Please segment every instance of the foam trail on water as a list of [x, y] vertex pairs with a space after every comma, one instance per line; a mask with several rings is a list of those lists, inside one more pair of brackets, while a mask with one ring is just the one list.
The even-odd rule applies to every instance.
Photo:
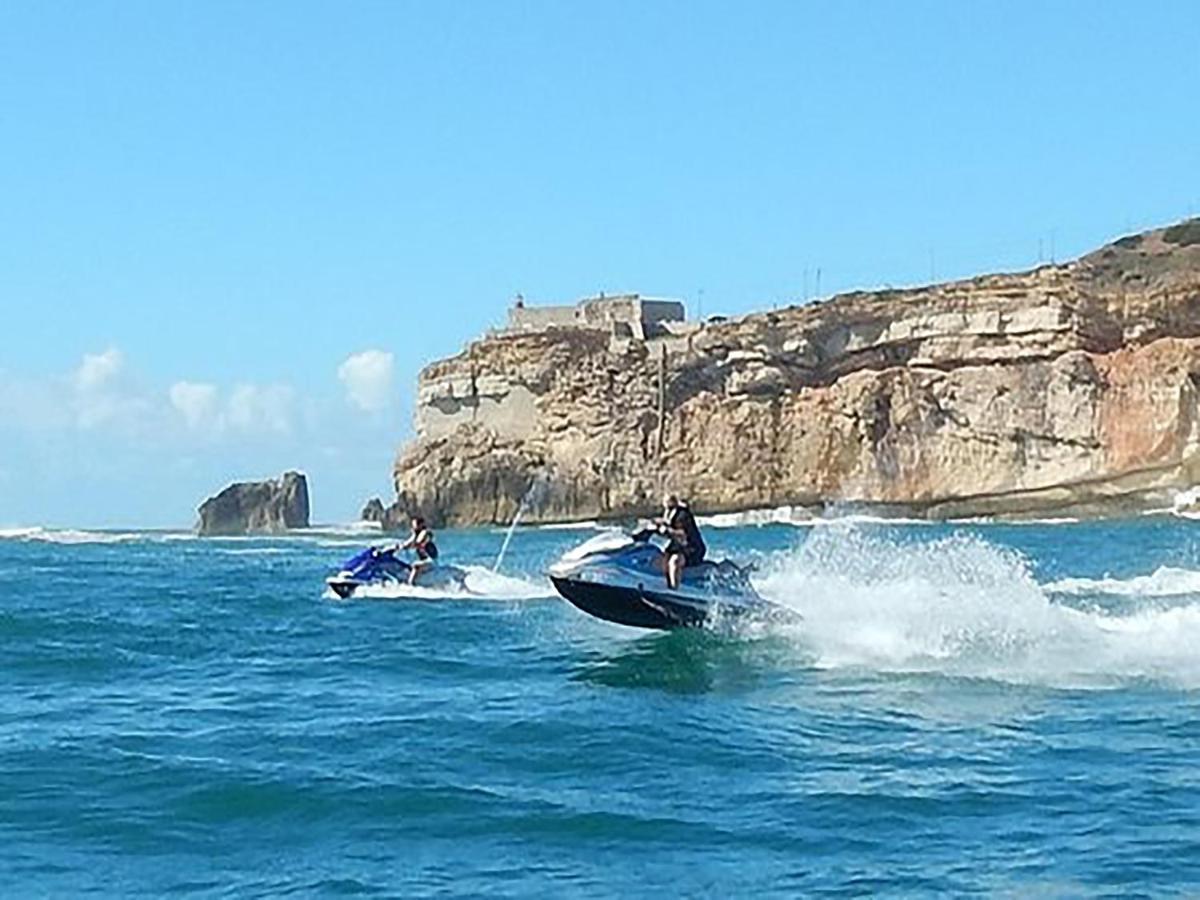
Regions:
[[814, 530], [799, 550], [771, 559], [757, 585], [765, 597], [798, 610], [805, 619], [795, 630], [797, 639], [819, 667], [871, 669], [888, 672], [921, 672], [1073, 687], [1105, 687], [1142, 678], [1186, 688], [1200, 688], [1200, 660], [1193, 648], [1200, 644], [1200, 603], [1167, 609], [1138, 604], [1119, 613], [1075, 609], [1052, 601], [1019, 554], [970, 535], [900, 542], [852, 529]]
[[557, 596], [549, 582], [545, 579], [533, 580], [504, 574], [479, 566], [466, 566], [467, 575], [466, 582], [468, 588], [474, 595], [505, 600], [529, 600], [549, 598]]
[[[548, 582], [540, 582], [504, 575], [482, 566], [467, 565], [462, 567], [466, 573], [466, 590], [445, 587], [433, 588], [398, 583], [369, 585], [356, 589], [353, 599], [433, 600], [490, 600], [519, 601], [543, 599], [555, 596], [553, 589]], [[330, 589], [324, 595], [330, 599], [339, 599]]]

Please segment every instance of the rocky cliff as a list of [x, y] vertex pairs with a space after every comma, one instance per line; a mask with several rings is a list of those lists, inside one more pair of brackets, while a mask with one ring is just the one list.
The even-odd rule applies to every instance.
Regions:
[[1125, 238], [1071, 263], [908, 290], [847, 294], [822, 302], [705, 326], [672, 338], [643, 342], [595, 330], [562, 328], [482, 339], [455, 357], [429, 365], [419, 377], [418, 438], [401, 452], [393, 471], [399, 506], [451, 523], [507, 522], [538, 473], [548, 473], [550, 489], [532, 517], [546, 521], [627, 516], [647, 512], [667, 485], [707, 513], [790, 505], [817, 509], [831, 503], [859, 503], [935, 518], [1038, 515], [1098, 515], [1160, 507], [1200, 478], [1200, 219], [1171, 227]]
[[277, 480], [235, 483], [205, 501], [199, 508], [198, 533], [208, 536], [281, 533], [291, 529], [309, 527], [309, 498], [306, 477], [299, 472], [286, 472]]

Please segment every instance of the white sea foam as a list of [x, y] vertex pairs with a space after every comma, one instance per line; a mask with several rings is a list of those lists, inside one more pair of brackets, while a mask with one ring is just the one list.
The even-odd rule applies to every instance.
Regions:
[[314, 525], [307, 528], [293, 529], [287, 533], [298, 537], [338, 535], [353, 536], [373, 535], [382, 532], [382, 524], [375, 521], [361, 520], [347, 523], [325, 524]]
[[751, 527], [771, 524], [804, 525], [812, 524], [812, 513], [802, 507], [788, 506], [749, 510], [738, 512], [712, 514], [698, 517], [699, 523], [714, 528], [728, 528]]
[[1173, 498], [1173, 508], [1178, 509], [1194, 506], [1200, 501], [1200, 486], [1194, 486], [1184, 490], [1177, 491]]
[[1182, 568], [1160, 567], [1150, 574], [1121, 579], [1108, 577], [1096, 579], [1084, 578], [1066, 578], [1043, 585], [1045, 590], [1051, 593], [1069, 595], [1103, 595], [1129, 597], [1177, 597], [1195, 595], [1200, 599], [1200, 571]]
[[767, 525], [786, 525], [804, 528], [853, 525], [929, 525], [940, 524], [934, 520], [899, 516], [893, 516], [857, 511], [851, 506], [833, 506], [817, 517], [806, 507], [785, 505], [780, 507], [755, 509], [738, 512], [714, 514], [697, 517], [700, 523], [712, 528], [733, 528], [756, 527]]
[[252, 547], [250, 548], [219, 548], [216, 552], [223, 555], [244, 556], [279, 555], [291, 552], [288, 548], [276, 547]]
[[815, 530], [797, 551], [772, 559], [758, 584], [763, 595], [796, 610], [805, 618], [794, 630], [798, 643], [819, 667], [871, 669], [894, 672], [925, 672], [1059, 686], [1098, 687], [1117, 685], [1133, 679], [1149, 679], [1188, 688], [1200, 688], [1200, 659], [1193, 650], [1200, 642], [1200, 602], [1167, 610], [1147, 604], [1119, 614], [1080, 610], [1052, 602], [1045, 589], [1035, 582], [1023, 557], [971, 535], [898, 543], [851, 528]]
[[927, 526], [943, 524], [935, 520], [893, 516], [885, 516], [862, 513], [848, 513], [844, 514], [831, 514], [816, 518], [807, 523], [801, 522], [796, 523], [802, 525], [806, 524], [816, 527], [841, 527], [861, 525], [914, 526]]
[[1078, 524], [1087, 520], [1076, 517], [1013, 518], [1000, 518], [989, 516], [982, 516], [954, 520], [954, 524], [965, 525], [1038, 526], [1045, 526]]
[[12, 527], [8, 528], [0, 528], [0, 540], [22, 540], [27, 539], [43, 531], [43, 529], [36, 527]]

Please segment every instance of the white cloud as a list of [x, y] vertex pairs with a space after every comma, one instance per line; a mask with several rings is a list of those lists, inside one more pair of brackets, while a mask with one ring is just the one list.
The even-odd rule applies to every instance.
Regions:
[[190, 429], [197, 429], [217, 426], [218, 408], [219, 404], [218, 389], [212, 384], [183, 381], [172, 384], [169, 390], [169, 397], [172, 407], [182, 415]]
[[391, 353], [374, 349], [370, 349], [351, 355], [338, 366], [337, 376], [345, 387], [347, 402], [367, 412], [379, 412], [389, 405], [392, 393], [394, 358]]
[[124, 366], [124, 357], [121, 351], [113, 346], [98, 354], [85, 354], [81, 363], [75, 373], [74, 381], [77, 389], [83, 392], [96, 392], [111, 384], [121, 372]]
[[86, 354], [72, 376], [73, 402], [78, 427], [86, 431], [109, 423], [135, 427], [143, 425], [152, 405], [149, 400], [138, 393], [124, 376], [125, 364], [123, 353], [114, 346], [100, 353]]
[[250, 384], [241, 384], [236, 386], [228, 402], [226, 418], [231, 427], [246, 432], [266, 431], [285, 434], [292, 430], [294, 393], [290, 387], [279, 384], [262, 386]]
[[185, 421], [189, 429], [216, 436], [235, 432], [246, 435], [274, 433], [286, 435], [293, 431], [296, 410], [295, 395], [291, 387], [283, 384], [262, 385], [246, 383], [236, 385], [225, 400], [219, 387], [209, 383], [186, 381], [179, 381], [171, 386], [168, 393], [171, 406]]
[[304, 404], [287, 383], [241, 383], [227, 389], [201, 380], [179, 379], [164, 388], [146, 384], [128, 364], [120, 349], [112, 346], [102, 352], [86, 353], [77, 364], [56, 376], [28, 379], [0, 370], [0, 428], [46, 435], [56, 432], [82, 431], [99, 437], [108, 434], [139, 442], [202, 438], [205, 445], [214, 439], [232, 442], [239, 438], [287, 437], [321, 428], [312, 403]]

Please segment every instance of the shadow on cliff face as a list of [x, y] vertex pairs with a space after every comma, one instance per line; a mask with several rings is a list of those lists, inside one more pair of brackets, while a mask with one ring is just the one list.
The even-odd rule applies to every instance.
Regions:
[[649, 635], [621, 645], [611, 653], [592, 653], [573, 673], [571, 680], [616, 688], [646, 689], [686, 695], [711, 693], [736, 694], [751, 691], [766, 681], [779, 678], [780, 673], [805, 667], [805, 661], [798, 658], [796, 644], [782, 636], [768, 636], [749, 641], [735, 636], [695, 630], [681, 630]]

